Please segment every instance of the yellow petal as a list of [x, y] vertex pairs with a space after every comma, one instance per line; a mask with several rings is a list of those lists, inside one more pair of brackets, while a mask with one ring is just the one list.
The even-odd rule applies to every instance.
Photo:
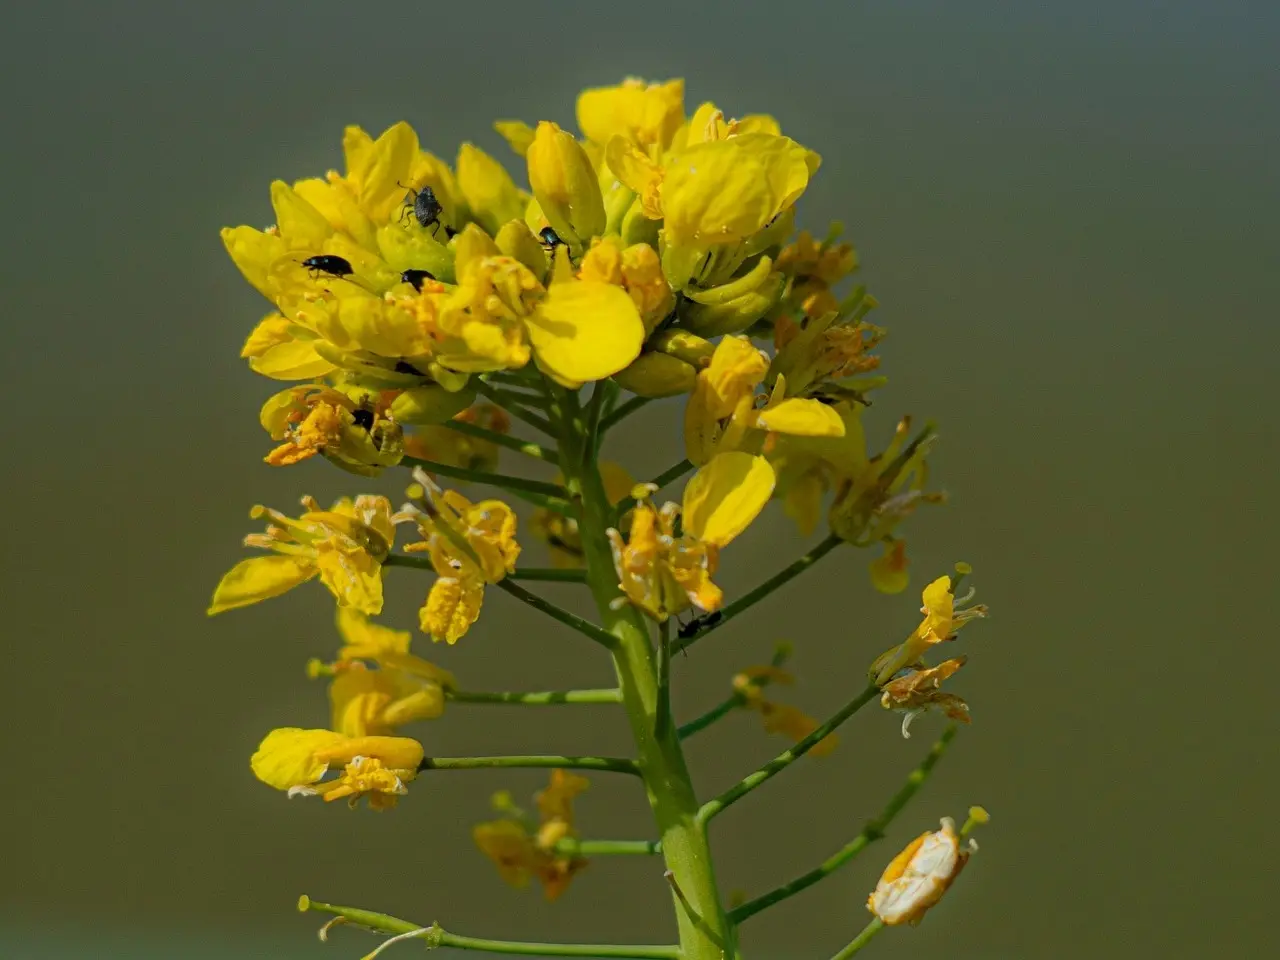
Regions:
[[882, 593], [895, 594], [904, 590], [909, 582], [908, 562], [905, 551], [905, 541], [893, 540], [885, 545], [883, 555], [871, 561], [869, 569], [873, 586]]
[[271, 347], [249, 360], [249, 367], [261, 375], [278, 380], [305, 380], [326, 375], [336, 369], [335, 365], [322, 357], [316, 351], [314, 343], [306, 341], [292, 340]]
[[359, 186], [358, 197], [361, 206], [376, 223], [388, 221], [405, 196], [406, 191], [402, 184], [407, 182], [410, 169], [419, 154], [419, 139], [410, 125], [402, 121], [387, 129], [370, 146], [359, 153], [359, 166], [351, 172]]
[[292, 321], [276, 312], [262, 319], [246, 339], [240, 355], [243, 359], [260, 356], [276, 345], [290, 342], [293, 338], [290, 332]]
[[494, 125], [495, 130], [503, 137], [514, 152], [521, 156], [525, 156], [534, 138], [534, 129], [524, 122], [516, 120], [496, 121]]
[[683, 102], [684, 80], [676, 79], [660, 84], [647, 84], [638, 80], [629, 80], [617, 86], [584, 90], [578, 97], [576, 112], [579, 127], [587, 138], [600, 144], [606, 143], [614, 136], [623, 136], [645, 146], [656, 145], [666, 148], [683, 120]]
[[340, 542], [336, 537], [318, 543], [316, 562], [322, 581], [334, 595], [340, 605], [348, 605], [365, 614], [376, 615], [381, 612], [383, 603], [381, 566], [365, 549]]
[[683, 500], [684, 528], [699, 539], [717, 546], [725, 546], [749, 526], [770, 499], [776, 480], [773, 469], [763, 457], [737, 451], [718, 454], [695, 474], [686, 487]]
[[668, 243], [677, 246], [700, 247], [738, 242], [756, 232], [772, 217], [777, 199], [764, 164], [758, 156], [737, 146], [736, 139], [700, 143], [678, 155], [666, 169], [662, 190], [664, 229]]
[[457, 162], [457, 178], [459, 187], [474, 216], [490, 235], [496, 234], [505, 222], [522, 217], [525, 207], [525, 200], [507, 172], [497, 161], [470, 143], [463, 143], [460, 149]]
[[286, 254], [287, 246], [283, 238], [278, 235], [265, 233], [248, 226], [233, 227], [221, 230], [221, 237], [227, 250], [233, 261], [248, 281], [268, 298], [274, 298], [275, 290], [268, 282], [271, 266]]
[[339, 652], [340, 659], [378, 659], [385, 654], [408, 654], [411, 638], [408, 631], [400, 631], [369, 620], [363, 613], [349, 606], [339, 606], [336, 615], [336, 625], [345, 645]]
[[271, 183], [271, 199], [280, 233], [290, 247], [320, 251], [334, 231], [328, 220], [314, 207], [299, 195], [285, 182], [278, 180]]
[[423, 757], [422, 745], [411, 738], [375, 735], [355, 738], [341, 737], [327, 746], [320, 746], [316, 751], [317, 758], [331, 762], [350, 762], [356, 757], [376, 758], [382, 761], [386, 767], [399, 771], [406, 771], [415, 776]]
[[533, 315], [525, 319], [530, 341], [540, 364], [551, 373], [566, 380], [584, 382], [603, 379], [628, 366], [639, 354], [644, 337], [644, 326], [633, 302], [623, 288], [594, 281], [555, 283]]
[[820, 437], [843, 437], [845, 433], [845, 424], [839, 413], [830, 406], [814, 399], [791, 398], [774, 405], [758, 414], [756, 424], [759, 428], [774, 432], [797, 436]]
[[212, 615], [253, 604], [282, 594], [315, 576], [318, 570], [311, 558], [282, 555], [271, 555], [242, 560], [223, 576], [216, 588], [207, 613]]
[[333, 729], [349, 737], [363, 737], [368, 735], [390, 733], [390, 727], [383, 718], [385, 709], [395, 695], [395, 686], [385, 671], [378, 670], [348, 669], [336, 674], [329, 688]]
[[646, 217], [653, 219], [661, 219], [663, 215], [662, 193], [663, 171], [628, 138], [616, 136], [607, 143], [605, 155], [608, 167], [618, 179], [637, 195], [637, 202]]
[[436, 641], [445, 641], [451, 645], [466, 634], [472, 624], [478, 619], [483, 598], [483, 582], [476, 580], [463, 580], [452, 577], [440, 577], [431, 588], [426, 602], [419, 612], [420, 628]]
[[541, 121], [527, 155], [529, 182], [536, 200], [550, 224], [565, 241], [577, 247], [603, 232], [606, 218], [602, 195], [594, 168], [583, 147], [570, 135], [549, 121]]
[[279, 790], [287, 790], [293, 787], [317, 782], [327, 770], [328, 763], [316, 757], [317, 752], [335, 747], [348, 739], [341, 734], [320, 729], [280, 728], [272, 731], [265, 737], [251, 759], [251, 769], [257, 778]]

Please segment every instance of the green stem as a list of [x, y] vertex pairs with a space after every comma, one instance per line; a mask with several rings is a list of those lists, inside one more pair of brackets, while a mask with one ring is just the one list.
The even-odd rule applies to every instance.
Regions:
[[720, 610], [718, 618], [710, 619], [694, 633], [677, 641], [672, 652], [683, 651], [714, 630], [763, 599], [807, 569], [843, 542], [839, 536], [831, 534], [816, 546], [791, 564], [757, 587]]
[[870, 921], [857, 937], [833, 956], [830, 960], [846, 960], [855, 954], [883, 929], [884, 925], [882, 921], [877, 918]]
[[686, 739], [707, 728], [743, 704], [743, 699], [735, 693], [703, 714], [684, 724], [679, 727], [677, 733], [681, 740]]
[[[585, 582], [585, 572], [580, 569], [538, 568], [523, 568], [506, 575], [508, 578], [516, 581], [559, 582], [580, 583]], [[428, 557], [403, 553], [394, 553], [387, 556], [382, 562], [384, 566], [401, 567], [430, 571], [434, 569]]]
[[651, 398], [636, 396], [618, 406], [609, 414], [601, 419], [599, 425], [600, 431], [606, 431], [637, 410], [651, 402]]
[[542, 461], [554, 464], [558, 464], [558, 454], [555, 450], [505, 434], [500, 433], [460, 420], [454, 419], [446, 422], [442, 425], [456, 432], [480, 439]]
[[598, 381], [594, 386], [590, 402], [587, 407], [584, 430], [586, 439], [586, 450], [589, 456], [593, 460], [598, 456], [599, 448], [600, 426], [605, 398], [607, 394], [606, 385], [613, 381]]
[[671, 701], [671, 628], [669, 619], [658, 623], [657, 680], [658, 684], [655, 725], [655, 738], [661, 739], [668, 734], [672, 722]]
[[[657, 730], [658, 686], [654, 655], [644, 619], [632, 605], [619, 605], [618, 579], [606, 534], [612, 513], [594, 457], [589, 455], [586, 421], [573, 394], [562, 392], [558, 395], [564, 429], [560, 443], [567, 488], [581, 506], [580, 528], [589, 581], [604, 628], [615, 640], [614, 663], [648, 796], [661, 837], [662, 853], [673, 882], [672, 896], [679, 929], [682, 960], [733, 960], [731, 932], [722, 912], [706, 835], [697, 821], [697, 804], [687, 767], [674, 726], [669, 724], [660, 737]], [[636, 408], [634, 402], [621, 405], [611, 418], [615, 423], [624, 410]]]
[[891, 822], [921, 787], [957, 733], [957, 726], [949, 725], [921, 763], [911, 772], [902, 788], [895, 793], [877, 817], [869, 821], [854, 839], [813, 869], [772, 890], [729, 911], [729, 920], [737, 924], [779, 902], [797, 894], [827, 877], [859, 855], [868, 845], [884, 836], [884, 832]]
[[512, 582], [510, 578], [503, 578], [496, 586], [523, 602], [566, 625], [610, 650], [614, 648], [616, 641], [615, 636], [598, 626], [540, 597]]
[[555, 845], [556, 852], [570, 856], [602, 856], [655, 855], [661, 853], [661, 842], [654, 840], [577, 840], [570, 838], [565, 838]]
[[807, 736], [719, 796], [705, 803], [698, 811], [698, 821], [704, 825], [727, 808], [799, 759], [821, 740], [831, 733], [858, 710], [879, 695], [880, 688], [872, 684]]
[[482, 704], [539, 705], [586, 704], [605, 704], [622, 702], [619, 689], [585, 689], [550, 691], [508, 691], [492, 692], [451, 690], [446, 692], [446, 697], [453, 702]]
[[[531, 426], [550, 436], [555, 436], [555, 430], [551, 422], [543, 416], [523, 406], [520, 399], [478, 378], [473, 378], [477, 391], [488, 399], [500, 406], [513, 416]], [[528, 402], [533, 402], [534, 398], [530, 397]]]
[[472, 470], [432, 461], [406, 456], [401, 461], [401, 465], [421, 468], [427, 472], [462, 480], [495, 486], [529, 502], [563, 513], [570, 509], [564, 489], [555, 484], [523, 478]]
[[309, 910], [331, 914], [376, 933], [409, 937], [418, 933], [431, 945], [494, 953], [533, 956], [561, 956], [603, 958], [637, 958], [641, 960], [679, 960], [679, 949], [673, 945], [563, 944], [497, 940], [470, 937], [449, 933], [436, 925], [425, 927], [385, 914], [310, 900], [304, 895], [299, 901], [299, 910], [305, 912]]
[[505, 768], [548, 768], [581, 769], [640, 775], [640, 771], [635, 761], [623, 758], [578, 756], [527, 755], [523, 756], [454, 757], [425, 757], [418, 767], [418, 771]]

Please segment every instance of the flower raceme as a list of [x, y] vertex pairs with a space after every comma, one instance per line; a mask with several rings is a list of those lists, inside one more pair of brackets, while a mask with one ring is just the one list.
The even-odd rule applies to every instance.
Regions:
[[[907, 590], [911, 573], [901, 527], [919, 505], [943, 499], [926, 489], [933, 426], [913, 435], [906, 416], [880, 452], [867, 446], [868, 394], [886, 385], [877, 351], [886, 331], [867, 319], [877, 300], [853, 279], [859, 260], [835, 224], [823, 240], [795, 225], [820, 157], [763, 113], [731, 117], [708, 101], [686, 115], [683, 81], [626, 81], [579, 95], [576, 132], [555, 122], [508, 119], [494, 125], [518, 158], [518, 175], [475, 145], [463, 142], [451, 163], [425, 150], [412, 127], [399, 122], [375, 137], [352, 125], [342, 133], [343, 170], [271, 185], [272, 226], [226, 228], [221, 237], [238, 270], [268, 301], [240, 350], [250, 369], [275, 383], [259, 410], [267, 465], [311, 469], [322, 460], [375, 483], [412, 466], [408, 502], [396, 513], [385, 496], [365, 493], [324, 506], [308, 496], [298, 517], [255, 506], [267, 529], [244, 539], [265, 554], [240, 561], [217, 583], [209, 614], [254, 604], [316, 578], [332, 593], [341, 645], [332, 659], [309, 661], [308, 673], [328, 686], [327, 726], [273, 729], [250, 759], [254, 776], [283, 793], [392, 808], [422, 770], [533, 766], [554, 771], [530, 815], [499, 794], [498, 818], [476, 826], [472, 837], [506, 882], [558, 898], [592, 857], [662, 854], [680, 908], [678, 948], [499, 943], [505, 952], [732, 960], [740, 920], [811, 883], [812, 873], [725, 913], [710, 868], [706, 821], [805, 754], [831, 751], [839, 724], [872, 699], [904, 715], [902, 731], [927, 710], [967, 724], [968, 704], [943, 688], [966, 659], [925, 660], [986, 609], [954, 596], [966, 567], [923, 588], [923, 623], [869, 666], [871, 684], [824, 722], [776, 698], [765, 687], [792, 683], [781, 649], [770, 665], [744, 669], [721, 704], [681, 725], [672, 710], [673, 655], [762, 599], [841, 544], [875, 549], [870, 582], [883, 594]], [[487, 691], [460, 689], [451, 673], [414, 652], [411, 633], [380, 622], [386, 568], [434, 572], [417, 624], [434, 641], [497, 642], [476, 627], [490, 586], [592, 639], [615, 658], [616, 690]], [[449, 721], [470, 704], [542, 705], [619, 704], [631, 719], [635, 758], [562, 755], [425, 758], [412, 724]], [[793, 744], [720, 796], [696, 803], [680, 741], [742, 708]], [[869, 900], [877, 928], [918, 921], [964, 866], [966, 830], [923, 834], [891, 864]], [[806, 537], [825, 521], [829, 536], [751, 591], [728, 599], [715, 581], [721, 555], [776, 501]], [[658, 835], [636, 840], [580, 840], [573, 808], [588, 768], [642, 778], [656, 815]], [[627, 418], [651, 400], [678, 397], [684, 459], [660, 472], [635, 462], [650, 439], [618, 438]], [[332, 905], [337, 915], [434, 945], [495, 944]], [[600, 622], [554, 604], [532, 581], [588, 586]], [[897, 812], [956, 732], [951, 724], [883, 818]], [[517, 516], [524, 516], [550, 567], [525, 567]], [[536, 463], [541, 479], [506, 472], [513, 454]], [[443, 488], [440, 482], [497, 488], [497, 496]], [[407, 525], [419, 538], [395, 550], [395, 526]]]

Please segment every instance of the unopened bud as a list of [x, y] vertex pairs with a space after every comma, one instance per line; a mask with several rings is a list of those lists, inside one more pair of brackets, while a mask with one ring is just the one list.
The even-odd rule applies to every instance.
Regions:
[[526, 155], [530, 183], [533, 193], [549, 223], [560, 237], [575, 247], [581, 247], [594, 236], [602, 234], [606, 224], [606, 213], [596, 173], [586, 152], [573, 136], [562, 130], [554, 123], [544, 121], [539, 123]]
[[697, 371], [694, 367], [679, 358], [665, 354], [651, 352], [642, 354], [631, 365], [614, 375], [615, 381], [624, 388], [642, 397], [658, 398], [691, 392], [696, 382]]
[[402, 391], [391, 403], [390, 412], [393, 418], [400, 423], [415, 425], [444, 424], [472, 404], [476, 395], [474, 387], [468, 387], [456, 392], [451, 392], [438, 384], [431, 384]]

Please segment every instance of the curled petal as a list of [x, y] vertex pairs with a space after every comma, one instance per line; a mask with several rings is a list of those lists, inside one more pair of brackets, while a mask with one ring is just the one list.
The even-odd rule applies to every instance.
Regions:
[[211, 615], [253, 604], [282, 594], [315, 576], [318, 572], [316, 564], [308, 557], [278, 554], [242, 560], [223, 576], [216, 588], [207, 613]]
[[334, 595], [340, 605], [348, 605], [365, 614], [376, 615], [382, 611], [383, 598], [381, 566], [368, 551], [359, 546], [335, 537], [317, 544], [316, 565], [319, 569], [322, 581]]
[[479, 617], [483, 596], [483, 583], [479, 580], [439, 577], [431, 589], [426, 602], [419, 614], [421, 629], [437, 641], [443, 640], [452, 645], [466, 633]]
[[280, 728], [272, 731], [262, 741], [250, 762], [252, 771], [258, 779], [279, 790], [288, 790], [292, 787], [314, 783], [320, 780], [328, 768], [328, 762], [317, 758], [317, 752], [342, 744], [347, 738], [340, 734], [329, 730], [292, 728]]

